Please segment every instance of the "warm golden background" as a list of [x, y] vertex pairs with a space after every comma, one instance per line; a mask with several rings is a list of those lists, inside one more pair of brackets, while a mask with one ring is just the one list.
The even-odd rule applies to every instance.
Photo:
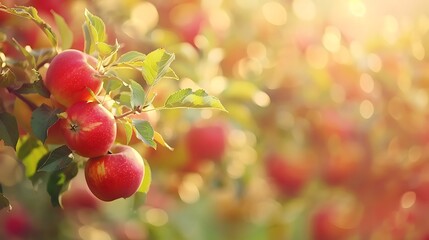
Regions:
[[[179, 87], [203, 88], [220, 99], [229, 113], [207, 110], [166, 111], [155, 114], [156, 127], [177, 150], [172, 153], [160, 148], [156, 154], [139, 145], [134, 146], [145, 155], [152, 167], [153, 183], [145, 205], [132, 210], [133, 199], [119, 200], [108, 204], [96, 202], [89, 196], [82, 179], [73, 182], [70, 192], [72, 205], [64, 211], [52, 208], [44, 188], [35, 193], [27, 180], [4, 190], [13, 200], [15, 211], [1, 214], [0, 239], [136, 239], [185, 240], [245, 239], [249, 240], [312, 239], [340, 240], [429, 239], [429, 125], [429, 63], [427, 53], [429, 45], [429, 2], [422, 0], [401, 1], [397, 0], [333, 0], [329, 1], [307, 0], [209, 0], [201, 1], [185, 0], [163, 1], [111, 0], [89, 1], [57, 0], [24, 1], [2, 0], [5, 5], [34, 5], [46, 22], [52, 22], [51, 9], [63, 15], [74, 31], [74, 48], [83, 50], [81, 27], [85, 7], [104, 20], [112, 43], [116, 37], [125, 51], [134, 50], [145, 52], [161, 47], [177, 55], [172, 67], [180, 77], [179, 81], [167, 81], [155, 88], [160, 102]], [[194, 162], [185, 146], [188, 130], [195, 126], [214, 126], [224, 128], [226, 147], [220, 158]], [[21, 43], [36, 48], [45, 47], [49, 44], [41, 31], [31, 22], [2, 14], [0, 21], [0, 30]]]

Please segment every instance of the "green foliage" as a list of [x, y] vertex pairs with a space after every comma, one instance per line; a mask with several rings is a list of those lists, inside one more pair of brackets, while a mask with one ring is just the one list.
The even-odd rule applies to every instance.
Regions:
[[18, 126], [16, 120], [14, 116], [6, 112], [2, 112], [4, 113], [0, 113], [0, 139], [4, 141], [5, 145], [11, 146], [11, 147], [15, 148], [18, 140], [19, 135], [18, 132]]
[[67, 166], [67, 167], [57, 171], [54, 171], [50, 176], [48, 180], [47, 187], [47, 192], [49, 193], [52, 205], [55, 207], [59, 207], [60, 205], [59, 200], [59, 196], [65, 191], [66, 191], [70, 182], [77, 174], [79, 169], [77, 163], [73, 162], [72, 163]]
[[[131, 114], [138, 114], [142, 112], [178, 108], [211, 108], [226, 111], [217, 98], [210, 96], [203, 90], [198, 90], [194, 92], [190, 89], [184, 89], [174, 93], [169, 97], [164, 106], [157, 107], [152, 105], [156, 95], [151, 92], [154, 86], [164, 79], [180, 79], [171, 67], [176, 55], [168, 52], [164, 49], [160, 48], [146, 54], [136, 51], [120, 53], [120, 43], [116, 40], [112, 45], [107, 42], [106, 26], [101, 18], [86, 10], [84, 11], [85, 21], [82, 28], [85, 41], [84, 52], [97, 57], [98, 63], [96, 67], [103, 82], [103, 86], [106, 91], [115, 101], [114, 105], [117, 123], [125, 129], [126, 143], [129, 143], [134, 132], [137, 138], [152, 148], [157, 148], [157, 143], [173, 151], [160, 133], [154, 130], [149, 121], [127, 118]], [[36, 188], [40, 182], [45, 182], [53, 206], [59, 206], [59, 195], [68, 188], [68, 183], [75, 177], [78, 171], [78, 161], [75, 161], [71, 150], [66, 146], [60, 146], [45, 144], [49, 128], [57, 122], [61, 111], [44, 104], [38, 107], [34, 103], [25, 102], [32, 110], [31, 123], [32, 133], [19, 137], [17, 122], [14, 116], [8, 113], [0, 113], [0, 137], [6, 144], [17, 149], [18, 158], [22, 160], [26, 170], [26, 176], [30, 178]], [[38, 16], [37, 10], [32, 7], [18, 6], [10, 9], [0, 3], [0, 10], [12, 14], [29, 19], [37, 24], [49, 39], [52, 47], [41, 49], [32, 49], [24, 46], [14, 39], [7, 39], [6, 35], [0, 33], [0, 41], [9, 41], [26, 59], [17, 61], [0, 55], [0, 87], [8, 87], [10, 92], [21, 98], [23, 94], [35, 93], [49, 99], [52, 95], [44, 85], [39, 70], [48, 63], [58, 54], [58, 50], [65, 50], [71, 47], [73, 42], [73, 33], [62, 16], [52, 11], [60, 41], [49, 25]], [[136, 204], [144, 202], [146, 194], [149, 190], [152, 179], [151, 168], [145, 159], [145, 175], [136, 195]], [[11, 70], [15, 67], [22, 68], [30, 80], [17, 85], [16, 75]], [[121, 76], [122, 70], [138, 71], [145, 80], [137, 81]], [[9, 206], [9, 201], [0, 194], [0, 209]], [[92, 97], [97, 98], [95, 93], [91, 91]]]
[[34, 56], [24, 47], [18, 42], [14, 39], [12, 39], [12, 42], [16, 49], [21, 52], [22, 55], [26, 58], [28, 65], [28, 67], [32, 69], [35, 68], [36, 68], [36, 61]]
[[65, 145], [62, 146], [46, 154], [40, 161], [36, 170], [39, 171], [52, 172], [61, 170], [65, 168], [71, 163], [72, 163], [73, 159], [72, 151]]
[[127, 67], [132, 66], [143, 66], [143, 61], [145, 60], [146, 56], [146, 55], [137, 51], [130, 51], [125, 53], [118, 58], [115, 63], [116, 66], [123, 66]]
[[167, 52], [163, 49], [157, 49], [147, 55], [143, 62], [143, 66], [142, 73], [147, 84], [150, 85], [154, 85], [162, 78], [163, 78], [170, 68], [170, 64], [172, 63], [175, 58], [175, 55]]
[[53, 14], [61, 39], [61, 46], [58, 46], [62, 49], [68, 49], [72, 46], [73, 40], [73, 33], [65, 21], [63, 17], [54, 12], [51, 13]]
[[101, 18], [98, 17], [94, 15], [86, 9], [84, 14], [85, 16], [85, 22], [83, 25], [84, 36], [85, 40], [85, 44], [84, 51], [89, 54], [90, 54], [94, 53], [97, 49], [97, 45], [99, 42], [103, 43], [106, 39], [105, 25]]
[[45, 142], [47, 135], [48, 129], [57, 122], [58, 118], [57, 113], [58, 115], [61, 111], [58, 109], [53, 109], [50, 107], [44, 104], [42, 104], [42, 105], [34, 110], [32, 114], [31, 121], [31, 125], [33, 132], [34, 135], [43, 142]]
[[131, 101], [130, 103], [132, 108], [134, 109], [135, 107], [144, 106], [145, 104], [146, 99], [146, 95], [144, 90], [142, 86], [133, 80], [130, 79], [129, 82], [129, 87], [131, 91]]
[[26, 175], [28, 177], [32, 176], [36, 171], [37, 166], [40, 159], [45, 156], [48, 152], [48, 150], [40, 140], [35, 137], [31, 135], [25, 135], [19, 138], [16, 149], [17, 149], [17, 157], [21, 160], [25, 167]]
[[55, 34], [52, 29], [44, 20], [39, 17], [37, 10], [33, 7], [19, 6], [11, 8], [9, 8], [2, 4], [0, 4], [0, 10], [12, 14], [29, 19], [36, 23], [42, 30], [48, 38], [52, 45], [52, 46], [56, 47], [57, 45], [57, 39]]
[[137, 138], [143, 141], [144, 143], [153, 148], [156, 148], [156, 142], [152, 139], [154, 139], [154, 131], [151, 125], [148, 121], [144, 120], [133, 119], [132, 121], [134, 128], [135, 126], [135, 131]]
[[6, 67], [2, 68], [0, 74], [0, 87], [8, 87], [12, 85], [16, 82], [16, 77], [14, 73], [9, 69], [11, 68]]
[[197, 90], [193, 91], [189, 88], [185, 89], [182, 89], [172, 94], [166, 101], [163, 108], [185, 108], [183, 107], [190, 108], [212, 108], [224, 111], [226, 110], [221, 103], [217, 98], [209, 95], [202, 89]]
[[48, 98], [50, 97], [50, 93], [48, 89], [44, 86], [43, 82], [41, 79], [31, 83], [24, 83], [20, 88], [16, 90], [17, 93], [22, 94], [36, 93], [46, 98]]

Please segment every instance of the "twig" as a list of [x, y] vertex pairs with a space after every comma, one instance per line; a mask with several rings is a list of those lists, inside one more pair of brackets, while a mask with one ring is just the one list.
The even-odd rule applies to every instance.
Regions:
[[34, 111], [37, 107], [37, 105], [32, 102], [25, 97], [21, 94], [17, 92], [13, 89], [9, 87], [8, 86], [7, 90], [25, 103], [31, 110], [32, 111]]

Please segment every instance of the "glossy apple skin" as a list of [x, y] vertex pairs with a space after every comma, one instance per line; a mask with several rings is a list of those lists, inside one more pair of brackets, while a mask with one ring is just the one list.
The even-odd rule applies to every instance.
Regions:
[[82, 101], [88, 101], [93, 98], [87, 88], [91, 89], [96, 95], [102, 90], [102, 80], [96, 77], [97, 73], [98, 73], [95, 68], [97, 60], [91, 56], [77, 50], [66, 50], [57, 55], [51, 62], [47, 71], [46, 76], [44, 79], [44, 83], [51, 93], [59, 103], [67, 107], [68, 107], [77, 102]]
[[90, 158], [105, 155], [114, 143], [116, 136], [116, 122], [112, 113], [111, 113], [101, 105], [95, 102], [78, 102], [67, 109], [66, 113], [67, 118], [60, 120], [61, 128], [65, 138], [67, 146], [81, 156]]
[[103, 156], [89, 159], [85, 167], [85, 178], [89, 188], [94, 195], [101, 200], [106, 201], [112, 201], [121, 198], [127, 198], [134, 194], [138, 189], [144, 176], [144, 161], [138, 152], [131, 147], [126, 145], [114, 145], [111, 150], [112, 154], [108, 154]]
[[226, 146], [226, 136], [225, 131], [223, 127], [219, 125], [209, 125], [205, 126], [194, 126], [190, 129], [185, 137], [185, 139], [189, 153], [194, 159], [198, 159], [202, 160], [206, 159], [215, 160], [220, 160], [225, 152]]

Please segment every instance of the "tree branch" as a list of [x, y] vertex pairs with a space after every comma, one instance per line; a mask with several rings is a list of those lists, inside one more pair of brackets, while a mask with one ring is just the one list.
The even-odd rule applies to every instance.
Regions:
[[32, 102], [25, 97], [21, 94], [17, 92], [13, 89], [9, 87], [6, 89], [11, 93], [13, 94], [27, 105], [31, 110], [32, 111], [34, 111], [37, 107], [37, 105]]

